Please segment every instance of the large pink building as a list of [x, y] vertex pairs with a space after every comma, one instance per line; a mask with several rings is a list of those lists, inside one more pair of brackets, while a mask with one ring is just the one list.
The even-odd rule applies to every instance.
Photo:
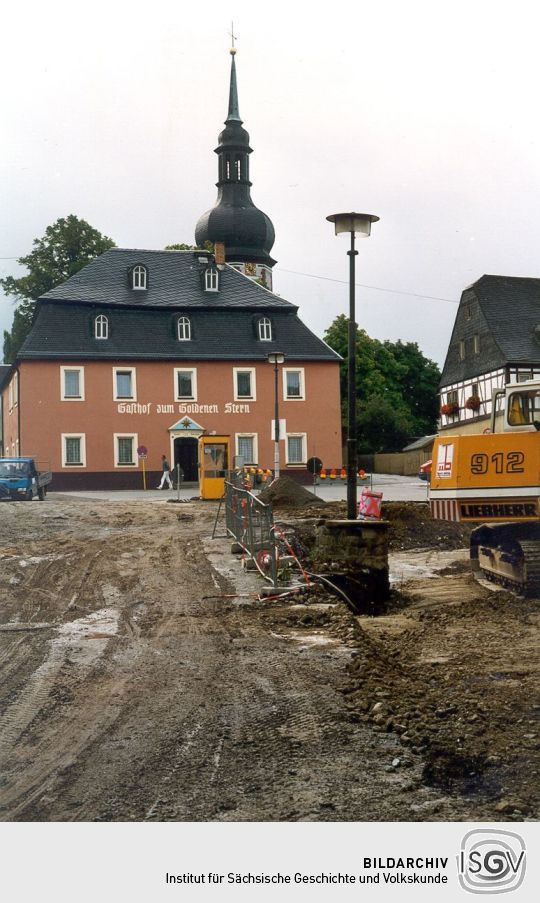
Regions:
[[231, 436], [231, 452], [250, 464], [272, 469], [274, 456], [275, 372], [268, 355], [279, 351], [286, 359], [279, 365], [278, 384], [280, 455], [283, 472], [303, 477], [309, 457], [319, 457], [327, 467], [341, 467], [339, 356], [303, 324], [294, 305], [271, 292], [274, 231], [271, 221], [251, 201], [249, 173], [249, 137], [240, 120], [233, 55], [228, 116], [218, 144], [218, 198], [213, 208], [201, 217], [195, 231], [198, 246], [215, 247], [215, 252], [111, 249], [38, 300], [34, 323], [13, 367], [3, 373], [2, 407], [3, 455], [34, 455], [53, 470], [54, 489], [140, 486], [138, 448], [148, 449], [146, 464], [153, 480], [159, 473], [161, 454], [182, 467], [187, 482], [198, 479], [198, 437], [202, 434], [223, 434]]

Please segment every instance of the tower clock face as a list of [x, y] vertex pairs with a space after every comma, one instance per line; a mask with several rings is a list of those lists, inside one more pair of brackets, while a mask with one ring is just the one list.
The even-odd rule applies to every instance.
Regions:
[[246, 262], [245, 265], [245, 271], [246, 275], [251, 276], [255, 276], [256, 274], [256, 264], [251, 262]]

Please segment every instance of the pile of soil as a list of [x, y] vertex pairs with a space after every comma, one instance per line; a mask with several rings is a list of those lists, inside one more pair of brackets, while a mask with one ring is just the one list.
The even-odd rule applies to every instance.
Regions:
[[274, 509], [291, 508], [296, 508], [322, 504], [321, 500], [315, 495], [295, 481], [288, 477], [284, 476], [276, 480], [259, 494], [258, 498], [265, 504], [271, 504]]
[[[420, 502], [382, 502], [382, 517], [389, 522], [388, 539], [390, 552], [429, 548], [433, 549], [452, 550], [469, 548], [471, 525], [433, 519], [428, 504]], [[316, 525], [321, 519], [336, 520], [346, 518], [346, 502], [323, 502], [302, 488], [297, 487], [312, 499], [302, 505], [301, 513], [297, 512], [284, 495], [275, 507], [287, 514], [287, 528], [296, 533], [302, 544], [308, 551], [314, 547], [316, 538]], [[272, 487], [264, 492], [271, 492]]]
[[539, 706], [535, 704], [536, 666], [529, 656], [538, 626], [538, 602], [516, 598], [503, 592], [496, 593], [476, 584], [470, 574], [412, 582], [408, 607], [381, 619], [356, 621], [362, 632], [343, 692], [352, 718], [370, 723], [376, 731], [397, 733], [403, 746], [424, 757], [424, 784], [447, 792], [476, 797], [489, 818], [518, 820], [537, 815], [540, 802], [537, 779], [540, 762], [538, 726]]
[[424, 502], [382, 502], [382, 518], [389, 521], [389, 551], [398, 551], [428, 548], [446, 550], [452, 550], [468, 548], [472, 526], [467, 524], [433, 519], [431, 515], [429, 505]]

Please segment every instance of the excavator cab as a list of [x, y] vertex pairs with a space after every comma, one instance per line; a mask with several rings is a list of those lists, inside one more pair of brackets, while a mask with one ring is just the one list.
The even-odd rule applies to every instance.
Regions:
[[504, 398], [503, 423], [503, 431], [540, 430], [540, 383], [536, 381], [528, 381], [522, 383], [510, 384], [504, 388], [498, 389], [493, 393], [491, 424], [491, 432], [497, 432], [497, 416], [501, 414], [500, 404]]
[[536, 388], [528, 390], [514, 391], [509, 393], [506, 406], [507, 418], [506, 418], [509, 429], [523, 426], [540, 430], [540, 389]]

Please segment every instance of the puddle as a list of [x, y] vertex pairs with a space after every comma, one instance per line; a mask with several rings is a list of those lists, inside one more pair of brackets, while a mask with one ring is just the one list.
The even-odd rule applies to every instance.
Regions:
[[117, 634], [120, 615], [119, 609], [103, 608], [84, 617], [59, 626], [56, 635], [49, 643], [48, 657], [31, 676], [20, 695], [5, 712], [0, 739], [0, 758], [9, 753], [17, 739], [48, 701], [50, 692], [54, 685], [54, 680], [67, 662], [74, 666], [83, 674], [89, 672], [94, 664], [104, 652], [111, 638]]
[[412, 551], [400, 553], [394, 553], [389, 556], [389, 576], [390, 584], [393, 585], [410, 580], [433, 577], [456, 562], [469, 562], [469, 552], [467, 548], [463, 550], [441, 551]]
[[313, 646], [324, 646], [341, 644], [339, 639], [323, 634], [317, 634], [307, 635], [304, 633], [293, 633], [289, 636], [294, 640], [301, 643], [304, 647]]
[[342, 645], [341, 641], [337, 638], [329, 636], [323, 633], [317, 634], [309, 634], [299, 631], [292, 631], [285, 634], [279, 634], [275, 632], [271, 632], [271, 636], [278, 639], [292, 640], [299, 643], [305, 647], [312, 646]]
[[67, 645], [71, 647], [70, 651], [78, 651], [77, 647], [85, 640], [96, 637], [96, 632], [99, 631], [100, 639], [109, 640], [118, 633], [118, 623], [121, 613], [115, 608], [100, 608], [99, 611], [94, 611], [75, 621], [70, 621], [58, 628], [58, 635], [52, 642], [54, 646], [60, 646]]

